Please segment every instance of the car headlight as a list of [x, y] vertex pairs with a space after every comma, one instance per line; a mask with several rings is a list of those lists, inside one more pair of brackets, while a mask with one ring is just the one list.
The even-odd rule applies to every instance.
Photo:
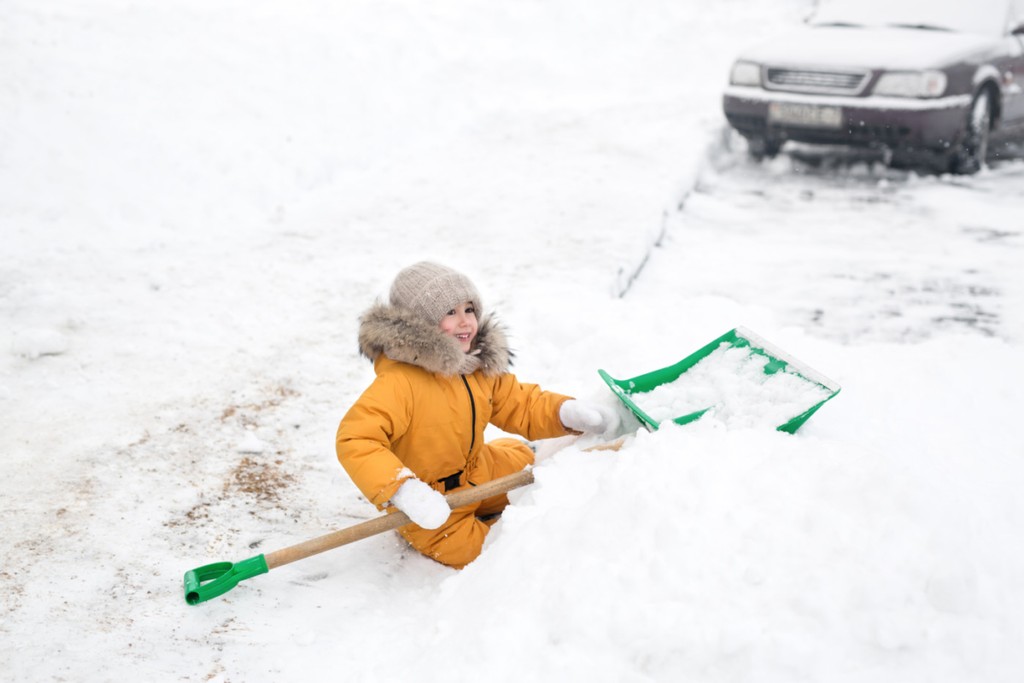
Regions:
[[734, 85], [749, 86], [759, 86], [761, 83], [761, 70], [760, 65], [752, 62], [742, 61], [738, 61], [733, 64], [730, 76], [730, 84]]
[[928, 98], [938, 97], [945, 93], [947, 82], [947, 77], [942, 71], [923, 71], [893, 72], [885, 73], [880, 77], [873, 90], [874, 94], [901, 97]]

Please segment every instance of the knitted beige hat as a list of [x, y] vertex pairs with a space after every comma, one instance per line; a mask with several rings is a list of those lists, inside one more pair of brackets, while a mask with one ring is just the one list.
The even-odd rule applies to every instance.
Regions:
[[419, 262], [400, 271], [391, 286], [390, 299], [392, 305], [408, 309], [433, 326], [438, 324], [447, 312], [463, 301], [471, 301], [476, 309], [476, 315], [478, 319], [482, 316], [482, 304], [476, 288], [468, 278], [454, 270], [439, 264], [428, 262]]

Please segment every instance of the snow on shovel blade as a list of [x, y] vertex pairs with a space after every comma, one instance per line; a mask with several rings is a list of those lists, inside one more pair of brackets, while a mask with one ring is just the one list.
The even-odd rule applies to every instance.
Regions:
[[616, 395], [650, 432], [656, 430], [661, 423], [669, 421], [685, 425], [710, 412], [732, 424], [744, 426], [761, 426], [768, 424], [778, 430], [793, 433], [826, 402], [840, 392], [839, 385], [749, 330], [738, 327], [717, 338], [675, 364], [628, 379], [615, 379], [602, 369], [597, 371]]

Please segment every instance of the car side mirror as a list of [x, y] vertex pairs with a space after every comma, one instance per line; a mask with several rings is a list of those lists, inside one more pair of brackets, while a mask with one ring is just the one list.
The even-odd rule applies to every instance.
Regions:
[[1024, 35], [1024, 23], [1020, 23], [1012, 29], [1011, 34], [1015, 35], [1020, 36]]

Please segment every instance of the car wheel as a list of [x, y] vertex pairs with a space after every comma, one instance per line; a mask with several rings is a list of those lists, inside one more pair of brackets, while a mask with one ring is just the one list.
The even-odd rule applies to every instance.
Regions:
[[970, 110], [964, 137], [953, 157], [953, 171], [962, 174], [972, 174], [980, 170], [985, 163], [988, 152], [992, 118], [992, 109], [991, 96], [987, 90], [983, 90], [976, 97]]
[[774, 158], [779, 152], [782, 145], [781, 141], [769, 138], [759, 136], [748, 138], [748, 151], [751, 157], [756, 160], [760, 160], [766, 158]]

